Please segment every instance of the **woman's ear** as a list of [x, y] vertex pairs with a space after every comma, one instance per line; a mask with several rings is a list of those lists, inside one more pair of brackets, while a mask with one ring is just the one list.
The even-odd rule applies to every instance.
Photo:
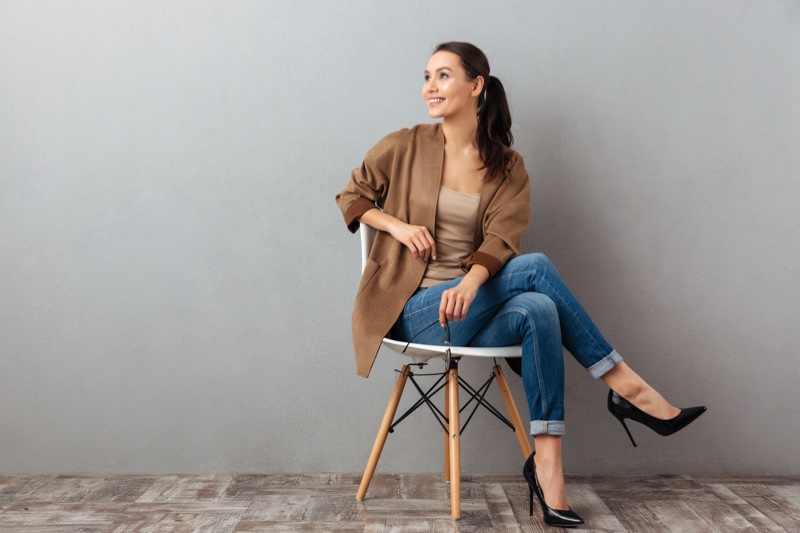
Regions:
[[483, 76], [477, 76], [473, 82], [473, 88], [471, 92], [471, 96], [478, 97], [482, 92], [485, 86], [485, 82]]

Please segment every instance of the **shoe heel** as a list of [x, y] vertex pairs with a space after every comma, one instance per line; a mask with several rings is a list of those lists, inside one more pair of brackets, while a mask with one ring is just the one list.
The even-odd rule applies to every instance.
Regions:
[[620, 421], [624, 428], [632, 443], [634, 447], [638, 447], [637, 446], [632, 436], [632, 435], [627, 426], [624, 418], [618, 418], [619, 422]]
[[530, 492], [529, 497], [530, 495], [529, 506], [530, 516], [534, 515], [533, 514], [533, 491], [532, 487], [529, 486], [529, 490]]

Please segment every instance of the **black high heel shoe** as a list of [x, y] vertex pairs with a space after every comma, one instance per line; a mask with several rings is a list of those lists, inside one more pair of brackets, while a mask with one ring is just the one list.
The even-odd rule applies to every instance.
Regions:
[[696, 419], [707, 410], [705, 406], [700, 406], [681, 409], [680, 413], [671, 419], [659, 419], [642, 411], [613, 390], [609, 390], [607, 403], [608, 409], [623, 425], [634, 447], [637, 446], [625, 422], [626, 417], [643, 424], [662, 436], [668, 436], [684, 428]]
[[530, 493], [530, 514], [532, 517], [533, 511], [533, 495], [535, 491], [542, 508], [543, 514], [543, 519], [546, 525], [561, 527], [573, 527], [584, 523], [583, 519], [573, 511], [571, 509], [563, 510], [552, 509], [546, 504], [536, 475], [533, 457], [535, 454], [535, 450], [524, 464], [523, 470], [523, 474], [529, 485]]

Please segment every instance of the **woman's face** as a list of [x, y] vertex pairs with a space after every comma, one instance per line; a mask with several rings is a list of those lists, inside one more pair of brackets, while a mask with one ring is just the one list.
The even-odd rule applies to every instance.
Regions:
[[459, 56], [451, 52], [445, 51], [439, 51], [431, 56], [424, 74], [425, 81], [422, 90], [422, 95], [428, 105], [429, 115], [433, 118], [441, 118], [454, 116], [465, 112], [476, 113], [478, 97], [483, 87], [484, 79], [480, 75], [474, 80], [468, 80], [466, 71], [461, 65]]

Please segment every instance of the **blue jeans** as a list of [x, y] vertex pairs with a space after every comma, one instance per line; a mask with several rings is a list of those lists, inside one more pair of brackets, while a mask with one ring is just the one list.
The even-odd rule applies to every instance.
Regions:
[[[621, 356], [611, 347], [566, 285], [554, 266], [543, 253], [532, 253], [512, 258], [493, 276], [480, 287], [463, 320], [449, 323], [451, 346], [496, 347], [522, 344], [522, 378], [527, 397], [531, 422], [531, 434], [563, 435], [565, 431], [564, 416], [564, 373], [562, 344], [594, 378], [598, 378], [622, 361]], [[420, 288], [408, 300], [391, 333], [393, 339], [433, 345], [445, 345], [444, 329], [438, 324], [439, 308], [443, 291], [459, 284], [464, 276], [427, 288]]]

